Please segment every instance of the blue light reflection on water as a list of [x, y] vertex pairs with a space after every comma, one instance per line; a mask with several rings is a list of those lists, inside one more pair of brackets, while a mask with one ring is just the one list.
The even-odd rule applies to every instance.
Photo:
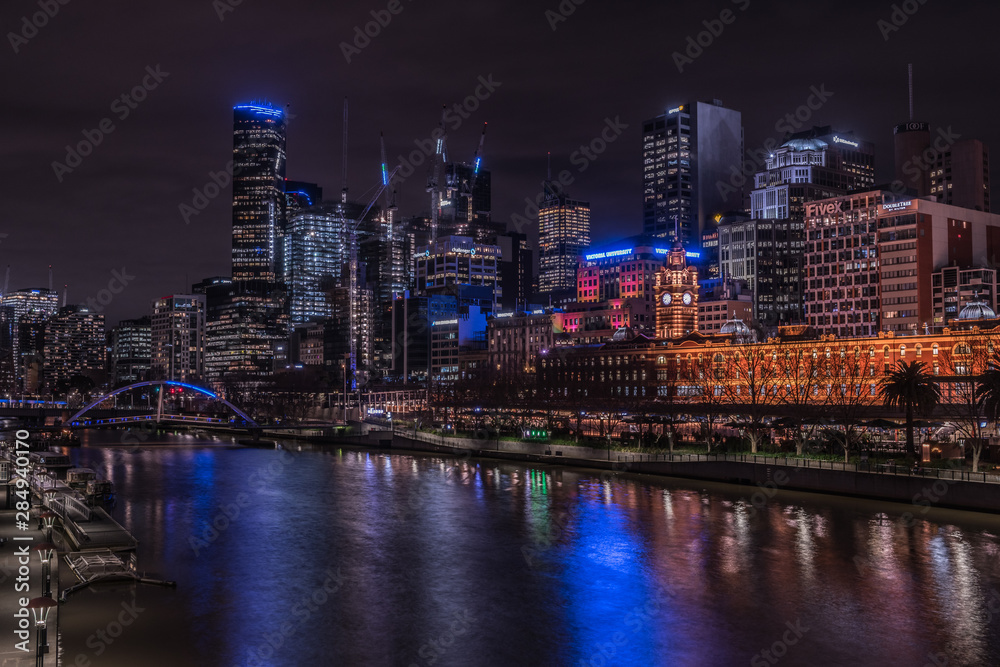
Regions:
[[[947, 651], [955, 664], [995, 664], [1000, 653], [1000, 613], [988, 627], [976, 626], [1000, 580], [1000, 521], [957, 513], [947, 517], [961, 526], [921, 522], [909, 529], [896, 520], [906, 507], [785, 493], [753, 513], [745, 489], [619, 476], [604, 478], [593, 472], [431, 456], [348, 450], [281, 452], [221, 446], [188, 438], [166, 447], [152, 446], [111, 467], [108, 448], [87, 446], [73, 452], [74, 460], [113, 473], [120, 496], [119, 515], [140, 537], [140, 567], [180, 582], [177, 591], [138, 586], [135, 593], [149, 610], [102, 658], [101, 665], [241, 664], [268, 651], [267, 639], [289, 621], [291, 632], [262, 664], [394, 664], [427, 666], [437, 645], [436, 665], [663, 665], [746, 664], [798, 618], [812, 628], [782, 664], [921, 663], [931, 651]], [[71, 654], [82, 649], [97, 619], [110, 619], [118, 607], [111, 589], [96, 589], [65, 607], [59, 625]], [[306, 616], [302, 605], [333, 571], [343, 579], [342, 587]], [[197, 554], [189, 541], [215, 522], [226, 527]], [[237, 520], [219, 521], [220, 511], [242, 493], [249, 493]], [[449, 628], [468, 616], [471, 625], [443, 648]]]

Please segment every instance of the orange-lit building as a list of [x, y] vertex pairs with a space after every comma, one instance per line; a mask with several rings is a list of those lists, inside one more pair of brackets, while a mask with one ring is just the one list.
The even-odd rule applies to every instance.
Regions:
[[941, 384], [943, 403], [960, 403], [968, 397], [962, 394], [973, 378], [988, 367], [994, 350], [1000, 350], [1000, 321], [984, 303], [970, 304], [952, 326], [931, 334], [901, 335], [885, 331], [869, 337], [840, 338], [830, 335], [817, 336], [808, 325], [782, 327], [778, 336], [755, 344], [753, 332], [742, 322], [730, 321], [717, 336], [694, 333], [672, 340], [638, 335], [628, 340], [613, 340], [603, 344], [563, 348], [559, 354], [539, 357], [538, 377], [542, 387], [563, 396], [580, 399], [628, 398], [695, 403], [760, 403], [779, 415], [797, 404], [838, 405], [880, 409], [878, 383], [900, 361], [922, 361]]
[[675, 338], [698, 332], [698, 301], [699, 293], [698, 272], [695, 267], [686, 265], [686, 251], [678, 245], [669, 251], [667, 265], [657, 273], [655, 286], [656, 302], [656, 335], [661, 338]]

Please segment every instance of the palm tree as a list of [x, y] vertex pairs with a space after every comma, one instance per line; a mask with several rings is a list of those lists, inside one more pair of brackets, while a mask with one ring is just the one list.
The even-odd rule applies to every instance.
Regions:
[[940, 389], [923, 362], [915, 361], [911, 362], [899, 361], [893, 370], [880, 381], [879, 397], [886, 407], [897, 407], [905, 409], [906, 429], [906, 451], [908, 457], [916, 457], [913, 432], [913, 423], [914, 411], [927, 416], [940, 401]]
[[[979, 383], [975, 395], [983, 414], [986, 419], [995, 422], [1000, 421], [1000, 354], [995, 354], [989, 365], [988, 369], [983, 372], [979, 379]], [[980, 448], [976, 447], [973, 452], [973, 470], [978, 472], [978, 463]]]

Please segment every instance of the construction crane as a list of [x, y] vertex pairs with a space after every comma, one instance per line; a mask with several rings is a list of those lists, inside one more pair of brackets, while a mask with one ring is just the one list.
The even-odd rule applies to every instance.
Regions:
[[473, 174], [468, 186], [467, 199], [467, 219], [471, 225], [474, 218], [474, 214], [477, 213], [474, 209], [474, 193], [477, 180], [483, 158], [485, 141], [488, 123], [484, 122], [483, 128], [479, 144], [475, 153], [473, 164]]
[[488, 123], [484, 122], [483, 128], [479, 144], [474, 157], [473, 165], [474, 169], [473, 174], [473, 178], [470, 187], [470, 191], [475, 185], [480, 170], [483, 157], [485, 141]]
[[436, 143], [434, 163], [431, 178], [428, 184], [427, 190], [431, 195], [431, 222], [430, 239], [432, 243], [437, 237], [440, 219], [441, 197], [441, 166], [447, 162], [446, 143], [446, 137], [444, 132], [447, 113], [447, 106], [443, 106], [441, 120], [439, 124], [439, 138]]
[[343, 121], [342, 158], [342, 180], [341, 203], [346, 205], [348, 196], [348, 183], [347, 179], [348, 161], [348, 126], [349, 114], [348, 99], [345, 95], [344, 102]]
[[391, 185], [388, 175], [387, 159], [384, 134], [380, 132], [381, 166], [382, 183], [384, 188], [384, 218], [386, 239], [386, 270], [390, 278], [393, 290], [398, 287], [398, 282], [395, 267], [394, 221], [397, 210], [396, 201], [396, 190]]
[[356, 328], [359, 297], [357, 276], [358, 270], [358, 247], [357, 234], [358, 228], [396, 175], [401, 166], [396, 166], [391, 172], [383, 174], [382, 182], [360, 216], [355, 220], [348, 222], [350, 263], [349, 320], [349, 360], [350, 386], [352, 391], [357, 391], [357, 345]]

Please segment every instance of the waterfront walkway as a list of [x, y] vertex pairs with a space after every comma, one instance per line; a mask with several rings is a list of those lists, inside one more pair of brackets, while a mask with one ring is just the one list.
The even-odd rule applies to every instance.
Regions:
[[[0, 622], [0, 667], [35, 667], [35, 628], [29, 612], [29, 636], [26, 653], [15, 646], [21, 641], [14, 633], [16, 620], [15, 615], [19, 610], [18, 600], [22, 597], [29, 599], [42, 596], [44, 592], [43, 567], [34, 546], [45, 542], [44, 532], [37, 530], [37, 506], [27, 531], [17, 529], [15, 510], [0, 510], [0, 539], [7, 540], [0, 548]], [[47, 638], [50, 650], [43, 658], [45, 667], [56, 667], [59, 609], [57, 605], [49, 613]], [[22, 545], [28, 545], [30, 559], [27, 591], [17, 591], [20, 564], [15, 551]], [[59, 557], [55, 554], [51, 560], [51, 597], [57, 600], [59, 593]]]
[[907, 466], [861, 463], [849, 463], [794, 457], [753, 454], [733, 454], [723, 453], [701, 454], [679, 453], [631, 453], [580, 446], [493, 439], [489, 440], [452, 437], [400, 428], [394, 428], [395, 435], [442, 446], [481, 451], [490, 450], [537, 456], [560, 456], [581, 460], [624, 463], [630, 464], [647, 463], [732, 462], [822, 470], [880, 474], [886, 475], [1000, 484], [1000, 475], [994, 473], [972, 472], [955, 469], [921, 468], [918, 472]]

